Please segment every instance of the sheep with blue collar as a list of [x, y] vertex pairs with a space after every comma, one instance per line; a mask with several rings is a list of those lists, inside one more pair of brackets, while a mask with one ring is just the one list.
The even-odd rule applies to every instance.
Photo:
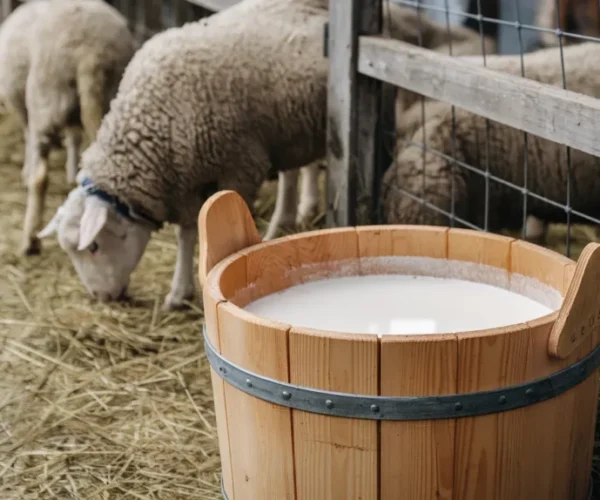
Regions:
[[[230, 189], [237, 192], [252, 207], [259, 188], [270, 172], [280, 172], [304, 167], [325, 156], [328, 62], [323, 53], [323, 28], [328, 19], [328, 0], [245, 0], [211, 17], [157, 34], [141, 47], [126, 69], [119, 91], [102, 123], [96, 139], [83, 154], [78, 186], [39, 236], [47, 237], [57, 232], [59, 244], [67, 252], [89, 293], [101, 300], [116, 300], [126, 294], [131, 274], [137, 266], [154, 231], [166, 222], [179, 226], [177, 260], [170, 291], [165, 300], [166, 309], [180, 308], [195, 297], [196, 289], [193, 265], [197, 236], [197, 219], [201, 206], [214, 190]], [[419, 43], [419, 27], [408, 24], [402, 35], [408, 42]], [[389, 6], [405, 20], [407, 10]], [[438, 28], [433, 35], [444, 37], [445, 29]]]

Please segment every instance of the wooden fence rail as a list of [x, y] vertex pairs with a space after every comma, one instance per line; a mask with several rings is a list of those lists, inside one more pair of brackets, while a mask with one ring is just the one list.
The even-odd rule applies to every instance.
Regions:
[[[330, 11], [329, 41], [330, 81], [328, 99], [328, 133], [330, 137], [340, 137], [339, 141], [328, 140], [328, 167], [332, 172], [328, 189], [328, 220], [334, 225], [351, 225], [357, 221], [357, 211], [361, 210], [360, 203], [372, 203], [375, 192], [370, 183], [360, 184], [372, 178], [375, 165], [373, 151], [364, 149], [365, 145], [377, 144], [377, 129], [372, 125], [380, 119], [380, 93], [372, 82], [383, 82], [407, 89], [433, 99], [442, 101], [511, 127], [596, 156], [600, 156], [600, 144], [597, 139], [596, 127], [600, 119], [600, 100], [528, 79], [495, 71], [446, 55], [388, 38], [359, 25], [358, 19], [371, 18], [381, 11], [383, 0], [354, 0], [346, 3], [344, 13], [335, 8]], [[358, 223], [372, 223], [368, 220]]]

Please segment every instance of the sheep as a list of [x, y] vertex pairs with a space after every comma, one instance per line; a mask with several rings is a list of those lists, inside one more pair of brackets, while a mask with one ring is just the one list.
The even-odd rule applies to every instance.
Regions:
[[323, 27], [328, 18], [326, 0], [245, 0], [229, 8], [196, 22], [163, 31], [146, 41], [133, 57], [125, 71], [118, 92], [102, 122], [95, 141], [83, 152], [78, 183], [38, 237], [44, 238], [57, 232], [59, 245], [66, 251], [88, 292], [102, 301], [115, 300], [125, 295], [131, 274], [138, 265], [153, 232], [168, 223], [179, 226], [177, 260], [170, 291], [165, 300], [166, 309], [180, 308], [197, 293], [192, 264], [197, 239], [197, 218], [204, 201], [217, 189], [234, 189], [251, 207], [258, 189], [271, 170], [302, 167], [325, 155], [326, 92], [328, 65], [323, 53]]
[[[460, 26], [454, 26], [449, 29], [431, 20], [425, 15], [414, 10], [387, 3], [383, 9], [383, 33], [393, 38], [441, 52], [456, 55], [494, 54], [497, 50], [496, 41], [489, 37], [481, 38], [480, 34], [471, 29]], [[275, 209], [264, 237], [265, 241], [274, 238], [279, 230], [295, 227], [302, 228], [308, 227], [317, 214], [319, 201], [318, 177], [320, 160], [308, 166], [279, 172]], [[402, 113], [419, 99], [419, 95], [404, 89], [396, 89], [396, 123], [403, 123]], [[298, 194], [298, 179], [301, 175], [302, 181]]]
[[94, 141], [83, 154], [77, 186], [38, 237], [44, 238], [57, 233], [59, 245], [66, 251], [89, 294], [103, 301], [116, 300], [126, 295], [130, 277], [142, 256], [153, 232], [168, 223], [179, 226], [177, 260], [171, 286], [163, 307], [170, 309], [181, 308], [196, 295], [192, 260], [197, 237], [197, 216], [205, 200], [217, 189], [236, 190], [250, 207], [260, 186], [270, 172], [301, 168], [325, 156], [325, 136], [328, 62], [323, 53], [323, 26], [328, 19], [327, 0], [245, 0], [232, 7], [197, 22], [164, 31], [148, 40], [136, 53], [126, 69], [118, 91]]
[[[450, 163], [431, 150], [423, 153], [422, 148], [408, 146], [398, 152], [396, 162], [384, 175], [382, 186], [384, 210], [389, 223], [445, 225], [448, 220], [446, 215], [424, 206], [420, 202], [401, 192], [400, 188], [446, 211], [451, 212], [451, 187], [454, 182], [454, 214], [483, 228], [485, 209], [485, 182], [482, 176], [457, 166], [454, 175]], [[414, 133], [413, 140], [420, 143], [424, 135], [428, 148], [455, 157], [458, 161], [484, 168], [489, 164], [490, 174], [519, 186], [524, 184], [523, 163], [524, 151], [523, 132], [489, 120], [489, 151], [485, 151], [486, 119], [455, 107], [456, 142], [454, 144], [451, 105], [432, 101], [426, 107], [426, 123]], [[563, 204], [567, 201], [567, 186], [568, 166], [565, 146], [529, 134], [527, 144], [528, 166], [527, 187], [529, 191]], [[576, 150], [571, 150], [572, 165], [571, 208], [584, 213], [600, 215], [600, 181], [597, 174], [600, 158]], [[600, 69], [600, 47], [595, 43], [584, 43], [563, 48], [566, 77], [569, 90], [600, 98], [600, 81], [596, 80], [596, 68]], [[488, 230], [521, 229], [523, 220], [521, 192], [490, 179], [489, 189]], [[562, 86], [561, 62], [558, 48], [548, 48], [523, 55], [527, 78], [556, 86]], [[535, 217], [527, 219], [526, 234], [529, 239], [538, 238], [548, 222], [565, 221], [565, 210], [546, 203], [530, 196], [527, 205], [527, 215]], [[487, 59], [489, 68], [517, 75], [521, 74], [520, 56], [493, 56]]]
[[20, 5], [3, 23], [0, 30], [0, 65], [3, 69], [0, 79], [0, 92], [8, 108], [16, 112], [25, 130], [25, 159], [23, 167], [23, 178], [27, 185], [28, 194], [21, 249], [23, 255], [37, 254], [42, 250], [36, 234], [41, 228], [47, 188], [48, 160], [51, 148], [59, 146], [64, 131], [67, 154], [67, 181], [75, 181], [83, 131], [89, 140], [93, 140], [111, 100], [116, 94], [121, 75], [134, 52], [133, 40], [125, 20], [116, 9], [99, 0], [39, 0]]
[[[536, 25], [548, 31], [542, 31], [539, 36], [538, 45], [543, 48], [554, 47], [560, 44], [559, 38], [556, 33], [557, 21], [561, 29], [569, 33], [574, 33], [588, 37], [600, 37], [600, 16], [598, 0], [559, 0], [558, 5], [559, 16], [557, 16], [557, 0], [538, 0], [538, 8], [536, 12]], [[579, 39], [574, 37], [565, 36], [561, 39], [563, 44], [578, 43]]]
[[[29, 45], [34, 23], [49, 11], [49, 1], [34, 1], [18, 6], [0, 25], [0, 66], [3, 70], [0, 74], [0, 95], [6, 111], [14, 115], [23, 129], [25, 145], [27, 143], [27, 111], [25, 99], [25, 90], [29, 68]], [[67, 176], [72, 183], [75, 179], [77, 159], [73, 160], [75, 140], [69, 128], [67, 147]], [[24, 163], [22, 171], [23, 179], [26, 180], [26, 167]]]

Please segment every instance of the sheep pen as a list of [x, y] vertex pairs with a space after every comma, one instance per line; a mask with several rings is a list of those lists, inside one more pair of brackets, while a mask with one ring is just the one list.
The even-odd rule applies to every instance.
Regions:
[[[132, 278], [131, 294], [136, 300], [122, 304], [99, 304], [88, 297], [68, 258], [54, 241], [48, 241], [42, 256], [21, 257], [18, 251], [27, 194], [20, 177], [23, 157], [22, 133], [15, 118], [0, 114], [0, 169], [4, 178], [0, 186], [0, 298], [0, 499], [13, 500], [57, 498], [106, 499], [120, 498], [221, 500], [220, 464], [208, 362], [205, 358], [201, 332], [203, 313], [197, 305], [184, 312], [162, 312], [162, 299], [167, 294], [176, 257], [176, 240], [172, 226], [155, 235]], [[48, 214], [64, 201], [69, 188], [64, 181], [64, 150], [51, 155]], [[259, 230], [265, 229], [275, 204], [275, 182], [266, 183], [257, 204]], [[545, 245], [561, 253], [565, 251], [566, 225], [551, 224]], [[587, 226], [572, 227], [572, 258], [577, 258], [584, 244], [596, 237]], [[594, 460], [595, 498], [600, 500], [600, 426], [596, 433], [596, 456]], [[323, 209], [313, 224], [321, 226]]]

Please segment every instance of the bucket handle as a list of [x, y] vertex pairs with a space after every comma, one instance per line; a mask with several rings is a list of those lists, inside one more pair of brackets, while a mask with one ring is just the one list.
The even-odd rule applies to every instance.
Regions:
[[578, 260], [573, 278], [570, 284], [557, 318], [549, 337], [548, 346], [549, 355], [563, 360], [570, 356], [583, 341], [595, 334], [597, 343], [600, 335], [596, 330], [600, 327], [600, 243], [589, 243], [583, 250]]
[[199, 240], [199, 278], [202, 288], [209, 273], [214, 266], [230, 255], [248, 247], [262, 242], [262, 238], [257, 229], [253, 218], [247, 205], [241, 196], [234, 191], [225, 190], [214, 193], [203, 205], [198, 216]]

